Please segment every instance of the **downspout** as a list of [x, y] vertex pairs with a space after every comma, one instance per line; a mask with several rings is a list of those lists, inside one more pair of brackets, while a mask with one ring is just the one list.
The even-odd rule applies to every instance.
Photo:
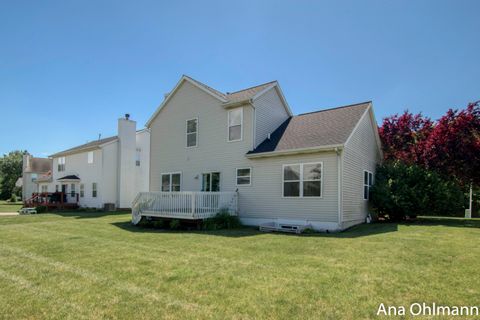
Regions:
[[252, 100], [249, 100], [249, 103], [250, 105], [253, 109], [252, 126], [252, 150], [254, 150], [256, 146], [256, 109], [254, 105]]

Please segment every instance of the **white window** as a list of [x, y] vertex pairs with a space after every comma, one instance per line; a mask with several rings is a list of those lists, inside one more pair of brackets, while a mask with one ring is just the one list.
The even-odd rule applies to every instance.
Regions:
[[43, 193], [47, 193], [48, 191], [48, 186], [46, 185], [42, 185], [41, 188], [41, 192]]
[[55, 192], [59, 192], [59, 185], [55, 185]]
[[164, 173], [160, 176], [162, 176], [162, 185], [161, 190], [164, 192], [180, 191], [181, 189], [181, 173]]
[[322, 197], [322, 191], [323, 162], [319, 162], [317, 163], [291, 164], [283, 166], [283, 197]]
[[135, 159], [136, 166], [140, 166], [141, 164], [141, 150], [140, 148], [136, 148], [136, 161]]
[[92, 164], [94, 160], [94, 155], [93, 151], [91, 151], [87, 153], [87, 160], [88, 164]]
[[80, 197], [82, 197], [83, 199], [85, 192], [84, 184], [80, 184]]
[[71, 184], [71, 197], [75, 197], [76, 194], [75, 189], [75, 184]]
[[242, 140], [243, 132], [243, 108], [236, 108], [238, 109], [233, 109], [228, 112], [228, 141], [238, 141]]
[[189, 147], [195, 147], [197, 146], [198, 138], [198, 118], [194, 118], [196, 119], [191, 119], [186, 121], [186, 146]]
[[365, 170], [364, 172], [363, 183], [363, 199], [365, 200], [369, 200], [370, 196], [370, 190], [373, 184], [373, 173]]
[[58, 158], [58, 171], [60, 172], [65, 171], [65, 157], [62, 157]]
[[237, 168], [236, 171], [236, 185], [251, 185], [251, 168]]
[[95, 198], [97, 197], [97, 183], [92, 183], [92, 197]]

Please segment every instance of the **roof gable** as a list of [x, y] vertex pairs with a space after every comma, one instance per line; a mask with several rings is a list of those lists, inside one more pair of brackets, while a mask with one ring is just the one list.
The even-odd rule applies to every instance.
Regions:
[[171, 98], [179, 89], [184, 82], [187, 81], [196, 87], [209, 94], [222, 102], [225, 107], [230, 107], [250, 102], [258, 98], [272, 88], [276, 88], [277, 91], [289, 115], [292, 115], [291, 111], [277, 81], [273, 81], [262, 84], [245, 89], [229, 93], [223, 93], [188, 76], [183, 75], [177, 83], [172, 91], [168, 95], [156, 110], [147, 122], [145, 127], [149, 128], [151, 124]]
[[54, 154], [49, 157], [53, 158], [71, 154], [82, 152], [89, 150], [100, 148], [103, 145], [117, 140], [119, 138], [116, 136], [106, 138], [97, 140], [68, 149]]

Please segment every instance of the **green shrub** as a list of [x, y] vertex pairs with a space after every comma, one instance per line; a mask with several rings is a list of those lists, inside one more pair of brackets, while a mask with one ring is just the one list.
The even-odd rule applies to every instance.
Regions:
[[9, 200], [11, 203], [16, 203], [18, 200], [17, 195], [12, 193], [12, 194]]
[[415, 165], [407, 165], [399, 161], [387, 162], [377, 167], [375, 183], [371, 190], [371, 202], [373, 210], [380, 216], [386, 217], [392, 220], [402, 220], [408, 217], [415, 217], [419, 215], [429, 215], [454, 216], [463, 214], [464, 210], [465, 196], [461, 188], [455, 180], [447, 179], [432, 171], [427, 170]]
[[241, 222], [237, 216], [232, 216], [227, 209], [221, 209], [215, 216], [208, 218], [204, 220], [202, 226], [204, 230], [232, 229], [237, 228], [241, 226]]
[[178, 219], [174, 219], [172, 220], [171, 220], [169, 224], [169, 228], [172, 230], [176, 230], [180, 228], [180, 224], [181, 225], [179, 220]]
[[38, 206], [34, 209], [36, 209], [36, 212], [40, 214], [40, 213], [44, 213], [47, 212], [47, 207], [45, 206]]

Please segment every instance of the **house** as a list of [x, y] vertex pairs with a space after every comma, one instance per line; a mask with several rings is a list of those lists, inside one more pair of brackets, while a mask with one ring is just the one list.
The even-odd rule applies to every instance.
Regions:
[[249, 225], [279, 225], [283, 227], [310, 226], [319, 230], [341, 230], [365, 221], [368, 211], [369, 190], [373, 182], [375, 167], [382, 157], [377, 127], [371, 101], [297, 115], [293, 115], [277, 80], [231, 93], [223, 93], [187, 76], [182, 77], [151, 117], [146, 125], [151, 135], [149, 192], [139, 194], [133, 203], [132, 220], [135, 224], [144, 216], [183, 219], [202, 219], [212, 215], [221, 208], [237, 213], [242, 222]]
[[149, 175], [149, 159], [150, 137], [149, 130], [145, 129], [136, 131], [136, 122], [129, 119], [129, 114], [118, 120], [118, 135], [97, 140], [56, 153], [50, 156], [53, 167], [50, 174], [45, 174], [37, 180], [37, 192], [40, 193], [43, 201], [66, 204], [71, 204], [75, 206], [101, 208], [107, 204], [111, 207], [122, 208], [130, 208], [132, 201], [137, 193], [143, 191], [148, 191]]
[[16, 186], [22, 186], [22, 200], [25, 201], [32, 197], [34, 193], [38, 192], [37, 185], [37, 178], [51, 171], [52, 167], [52, 163], [51, 159], [45, 158], [34, 157], [27, 153], [23, 155], [22, 164], [22, 173], [21, 182], [17, 180]]

